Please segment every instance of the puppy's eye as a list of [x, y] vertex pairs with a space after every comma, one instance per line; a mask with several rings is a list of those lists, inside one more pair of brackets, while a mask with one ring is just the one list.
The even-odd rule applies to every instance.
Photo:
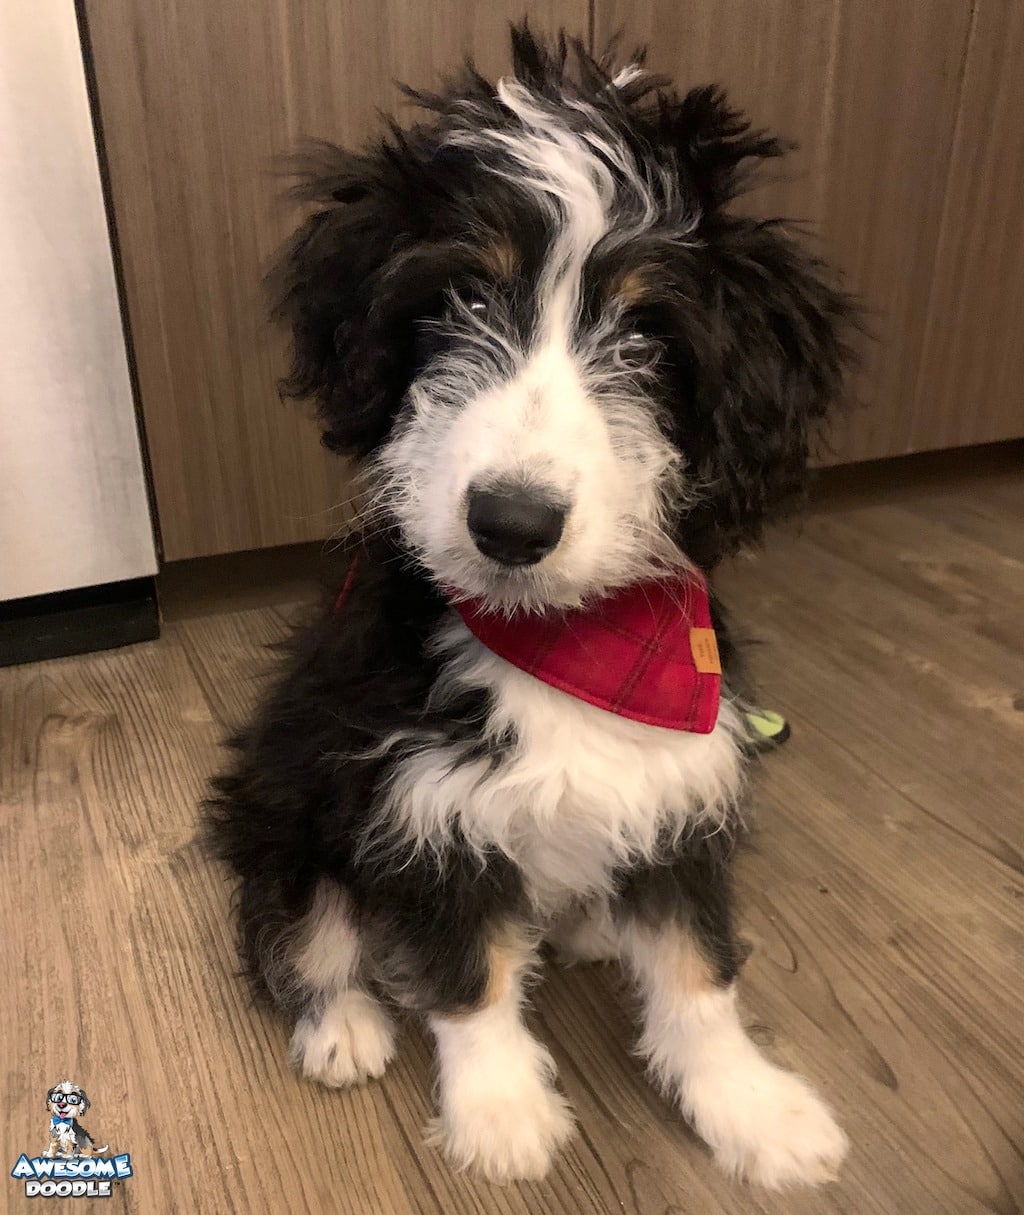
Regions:
[[490, 303], [481, 293], [471, 289], [464, 289], [455, 292], [450, 296], [445, 310], [446, 319], [453, 320], [464, 318], [467, 313], [476, 318], [484, 319], [490, 313]]
[[613, 357], [616, 365], [626, 367], [648, 366], [655, 358], [657, 351], [656, 343], [650, 338], [639, 330], [627, 332], [616, 344]]

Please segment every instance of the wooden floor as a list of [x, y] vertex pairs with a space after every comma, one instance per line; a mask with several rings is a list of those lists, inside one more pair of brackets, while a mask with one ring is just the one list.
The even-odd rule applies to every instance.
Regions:
[[[742, 924], [755, 949], [745, 971], [744, 1004], [754, 1036], [773, 1057], [806, 1072], [839, 1110], [853, 1150], [837, 1185], [772, 1197], [720, 1178], [701, 1144], [649, 1088], [631, 1051], [630, 1000], [608, 969], [549, 970], [531, 1014], [579, 1116], [579, 1132], [547, 1183], [500, 1190], [454, 1174], [420, 1139], [431, 1101], [430, 1051], [416, 1026], [406, 1027], [399, 1056], [384, 1080], [353, 1092], [330, 1092], [299, 1081], [285, 1065], [286, 1029], [251, 1006], [234, 974], [226, 884], [193, 843], [197, 800], [218, 759], [218, 740], [258, 694], [263, 645], [280, 636], [306, 586], [293, 557], [277, 571], [246, 572], [245, 560], [172, 570], [166, 587], [169, 618], [161, 641], [122, 651], [0, 672], [0, 975], [3, 1168], [46, 1145], [45, 1089], [66, 1075], [86, 1087], [94, 1103], [85, 1125], [131, 1158], [138, 1172], [103, 1210], [260, 1215], [265, 1212], [707, 1215], [713, 1212], [1006, 1215], [1024, 1210], [1024, 876], [1024, 479], [1019, 448], [967, 473], [952, 459], [928, 467], [900, 464], [831, 477], [801, 532], [775, 535], [764, 557], [734, 564], [722, 581], [740, 617], [762, 641], [754, 660], [769, 702], [791, 717], [793, 741], [763, 766], [756, 841], [741, 865]], [[0, 1207], [27, 1208], [20, 1183], [0, 1177]], [[222, 590], [225, 570], [244, 598]]]

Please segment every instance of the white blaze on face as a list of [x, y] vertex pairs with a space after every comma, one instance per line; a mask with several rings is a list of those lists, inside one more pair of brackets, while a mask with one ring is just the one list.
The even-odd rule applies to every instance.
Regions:
[[570, 344], [579, 300], [583, 270], [588, 256], [609, 229], [609, 215], [615, 196], [615, 183], [607, 164], [580, 138], [552, 121], [550, 115], [539, 109], [527, 90], [515, 81], [503, 80], [498, 85], [498, 98], [519, 117], [523, 129], [514, 133], [489, 132], [494, 141], [501, 144], [522, 172], [515, 179], [524, 188], [535, 191], [552, 214], [558, 227], [539, 286], [540, 307], [538, 337], [540, 345], [556, 344], [567, 350]]
[[591, 107], [566, 99], [564, 107], [592, 117], [577, 133], [561, 123], [518, 81], [503, 78], [496, 89], [499, 100], [518, 117], [522, 127], [515, 131], [487, 131], [455, 139], [471, 146], [484, 141], [503, 150], [516, 167], [505, 174], [519, 186], [534, 192], [555, 220], [556, 233], [539, 287], [541, 307], [539, 326], [540, 344], [559, 341], [567, 348], [572, 342], [584, 266], [596, 245], [612, 230], [614, 208], [623, 209], [629, 229], [635, 234], [651, 226], [657, 213], [650, 185], [641, 177], [631, 153], [620, 143], [601, 134]]

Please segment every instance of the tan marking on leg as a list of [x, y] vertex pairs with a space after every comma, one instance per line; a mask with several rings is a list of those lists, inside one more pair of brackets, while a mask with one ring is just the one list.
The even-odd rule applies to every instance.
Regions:
[[689, 999], [721, 989], [714, 976], [713, 970], [691, 929], [684, 925], [671, 924], [655, 929], [634, 923], [622, 929], [626, 954], [632, 959], [643, 958], [646, 965], [661, 976], [662, 985], [681, 999]]
[[488, 980], [479, 1008], [488, 1008], [500, 1003], [519, 985], [532, 960], [534, 952], [533, 943], [520, 928], [505, 924], [495, 931], [487, 945], [488, 971]]

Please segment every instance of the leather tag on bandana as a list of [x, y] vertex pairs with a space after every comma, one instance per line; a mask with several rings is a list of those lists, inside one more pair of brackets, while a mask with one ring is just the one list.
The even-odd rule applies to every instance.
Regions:
[[718, 716], [721, 684], [720, 665], [706, 585], [696, 577], [682, 577], [637, 584], [578, 611], [515, 615], [509, 619], [476, 601], [454, 604], [470, 631], [494, 653], [552, 687], [619, 716], [663, 728], [704, 734], [712, 732]]
[[690, 632], [690, 646], [696, 670], [701, 673], [721, 675], [721, 669], [716, 637], [713, 629], [707, 628], [691, 627]]

